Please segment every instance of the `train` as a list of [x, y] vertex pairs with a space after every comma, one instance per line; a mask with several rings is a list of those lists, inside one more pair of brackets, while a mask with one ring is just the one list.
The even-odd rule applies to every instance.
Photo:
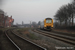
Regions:
[[40, 22], [40, 29], [48, 30], [52, 30], [53, 26], [53, 19], [51, 18], [45, 18], [43, 22]]

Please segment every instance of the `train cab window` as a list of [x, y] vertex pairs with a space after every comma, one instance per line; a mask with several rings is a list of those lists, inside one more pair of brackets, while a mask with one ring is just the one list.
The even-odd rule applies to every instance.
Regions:
[[46, 23], [52, 23], [52, 20], [46, 20]]

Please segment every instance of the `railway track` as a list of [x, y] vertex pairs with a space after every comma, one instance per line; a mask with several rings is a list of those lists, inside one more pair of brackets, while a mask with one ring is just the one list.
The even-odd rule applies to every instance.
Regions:
[[45, 31], [44, 31], [37, 29], [35, 30], [31, 30], [33, 31], [41, 34], [55, 39], [59, 40], [72, 45], [75, 47], [75, 37], [72, 37], [60, 34], [53, 33]]
[[7, 30], [9, 31], [5, 31], [7, 32], [5, 33], [9, 40], [14, 44], [17, 49], [18, 50], [46, 50], [46, 49], [34, 43], [23, 38], [17, 35], [13, 32], [11, 30]]
[[6, 31], [5, 32], [1, 34], [0, 39], [0, 50], [18, 50], [18, 49], [15, 45], [14, 46], [12, 42], [11, 44], [11, 41], [7, 38]]
[[7, 30], [5, 33], [7, 37], [17, 49], [17, 50], [21, 50], [17, 45], [9, 36], [7, 33]]

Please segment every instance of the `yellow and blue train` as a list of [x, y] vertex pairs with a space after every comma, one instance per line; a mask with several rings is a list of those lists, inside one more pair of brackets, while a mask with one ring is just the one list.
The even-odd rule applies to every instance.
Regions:
[[53, 29], [53, 19], [51, 18], [47, 18], [45, 19], [44, 20], [44, 21], [40, 23], [40, 29], [46, 29], [51, 30], [52, 27]]

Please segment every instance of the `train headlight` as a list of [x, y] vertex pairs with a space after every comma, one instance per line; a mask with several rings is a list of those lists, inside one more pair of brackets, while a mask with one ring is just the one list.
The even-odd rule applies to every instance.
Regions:
[[53, 28], [53, 25], [52, 26]]
[[46, 25], [43, 26], [46, 27]]

